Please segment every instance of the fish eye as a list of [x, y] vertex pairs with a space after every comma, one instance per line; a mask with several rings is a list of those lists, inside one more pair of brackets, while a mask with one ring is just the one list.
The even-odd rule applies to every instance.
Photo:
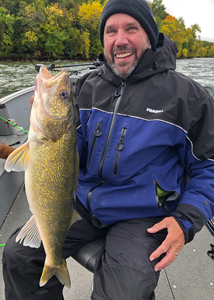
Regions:
[[67, 90], [61, 90], [60, 92], [60, 96], [61, 98], [66, 100], [67, 99], [69, 98], [69, 94]]

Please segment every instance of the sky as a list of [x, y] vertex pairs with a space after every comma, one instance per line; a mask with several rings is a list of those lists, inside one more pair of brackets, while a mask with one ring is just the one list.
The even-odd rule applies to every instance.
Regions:
[[166, 12], [173, 16], [177, 19], [180, 17], [184, 18], [186, 29], [192, 25], [197, 24], [201, 27], [201, 33], [197, 34], [201, 36], [201, 40], [209, 41], [214, 43], [214, 0], [162, 0], [162, 4], [166, 7]]

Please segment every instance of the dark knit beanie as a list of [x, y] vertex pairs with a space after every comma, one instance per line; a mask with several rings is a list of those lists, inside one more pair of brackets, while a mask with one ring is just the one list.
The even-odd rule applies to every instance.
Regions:
[[149, 5], [146, 0], [109, 0], [105, 6], [103, 10], [101, 15], [99, 32], [100, 34], [100, 39], [102, 46], [104, 45], [103, 40], [104, 30], [105, 24], [108, 18], [112, 15], [119, 13], [123, 13], [131, 16], [138, 21], [148, 35], [152, 48], [153, 50], [156, 47], [158, 40], [159, 33], [157, 25], [154, 19], [152, 11]]

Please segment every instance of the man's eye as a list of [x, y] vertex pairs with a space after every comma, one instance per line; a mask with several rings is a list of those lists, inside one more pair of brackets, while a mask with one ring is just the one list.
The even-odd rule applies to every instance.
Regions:
[[135, 31], [139, 28], [135, 27], [130, 27], [129, 26], [128, 31], [134, 31], [135, 29]]
[[112, 34], [116, 32], [116, 30], [110, 29], [112, 30], [108, 30], [107, 33], [108, 34]]

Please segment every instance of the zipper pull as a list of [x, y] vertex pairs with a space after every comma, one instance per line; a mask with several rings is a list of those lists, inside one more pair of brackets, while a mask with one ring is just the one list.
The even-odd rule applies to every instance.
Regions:
[[164, 210], [164, 215], [167, 216], [171, 213], [170, 212], [165, 203], [162, 203], [161, 206]]
[[124, 144], [124, 140], [127, 129], [126, 127], [123, 127], [120, 138], [119, 143], [117, 143], [116, 147], [117, 151], [115, 159], [114, 164], [113, 174], [116, 175], [117, 175], [118, 165], [120, 154], [122, 150], [123, 150], [125, 146]]
[[92, 141], [90, 153], [89, 158], [88, 169], [92, 168], [91, 167], [92, 156], [94, 149], [96, 141], [96, 139], [102, 135], [101, 126], [102, 126], [102, 122], [100, 120], [97, 124], [96, 129], [94, 131], [94, 136]]
[[102, 123], [100, 122], [99, 121], [95, 130], [94, 129], [94, 134], [96, 137], [100, 137], [102, 134], [102, 132], [100, 128], [101, 128]]
[[124, 88], [126, 84], [123, 82], [121, 86], [115, 93], [115, 97], [118, 97], [119, 98], [122, 94]]
[[122, 151], [124, 148], [125, 147], [123, 142], [124, 140], [127, 129], [125, 128], [123, 128], [120, 139], [119, 143], [116, 145], [116, 149], [119, 151]]

